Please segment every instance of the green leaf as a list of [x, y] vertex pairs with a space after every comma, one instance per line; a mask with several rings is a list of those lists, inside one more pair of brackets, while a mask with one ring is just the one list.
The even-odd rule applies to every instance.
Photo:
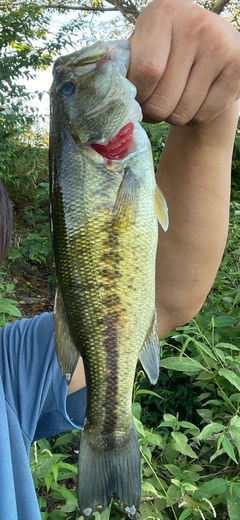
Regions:
[[216, 357], [210, 348], [206, 345], [205, 344], [198, 341], [197, 340], [196, 344], [200, 349], [201, 350], [208, 355], [208, 356], [216, 361]]
[[163, 416], [164, 422], [170, 422], [174, 424], [177, 424], [177, 419], [174, 415], [170, 414], [164, 414]]
[[172, 502], [177, 502], [181, 495], [181, 491], [179, 487], [174, 484], [171, 484], [168, 489], [167, 491], [167, 495], [166, 499], [171, 503]]
[[186, 445], [184, 449], [182, 450], [182, 454], [188, 456], [192, 458], [197, 458], [197, 454], [196, 453], [191, 447], [192, 446]]
[[59, 446], [64, 445], [72, 441], [73, 440], [73, 436], [72, 432], [68, 432], [68, 433], [61, 435], [57, 438], [55, 444], [54, 442], [54, 447], [55, 447]]
[[228, 490], [226, 495], [227, 501], [227, 506], [228, 510], [229, 520], [239, 520], [240, 508], [240, 499], [238, 495], [235, 490], [235, 485], [233, 484]]
[[211, 405], [222, 407], [222, 403], [223, 405], [222, 401], [214, 399], [213, 399], [206, 401], [204, 404], [204, 406]]
[[135, 398], [139, 395], [149, 395], [159, 398], [157, 399], [162, 399], [164, 398], [155, 392], [150, 390], [144, 389], [140, 389], [138, 390], [137, 390], [135, 394]]
[[181, 488], [181, 484], [180, 480], [176, 479], [177, 478], [172, 478], [171, 481], [173, 484], [180, 488]]
[[66, 469], [70, 471], [71, 473], [76, 474], [78, 473], [77, 467], [71, 464], [64, 462], [59, 462], [58, 464], [58, 468], [61, 469]]
[[75, 496], [73, 492], [69, 489], [63, 486], [55, 485], [57, 484], [52, 483], [52, 487], [53, 491], [51, 492], [51, 496], [58, 499], [75, 500], [76, 497]]
[[228, 487], [229, 483], [227, 480], [219, 478], [215, 478], [211, 480], [210, 480], [199, 486], [198, 490], [194, 491], [193, 498], [198, 500], [204, 498], [204, 497], [209, 499], [216, 495], [220, 494], [225, 493]]
[[68, 500], [67, 499], [66, 504], [63, 505], [61, 509], [62, 512], [66, 512], [69, 513], [75, 511], [77, 508], [78, 510], [78, 503], [77, 499], [72, 499], [74, 500]]
[[238, 450], [239, 456], [240, 454], [240, 418], [239, 416], [235, 416], [231, 419], [230, 424], [230, 425], [228, 429], [231, 436]]
[[184, 510], [183, 510], [178, 519], [179, 520], [184, 520], [190, 516], [192, 512], [192, 509], [188, 508]]
[[205, 372], [199, 372], [201, 373], [197, 376], [197, 380], [203, 381], [207, 380], [211, 380], [213, 377], [213, 376], [212, 372], [208, 372], [204, 371]]
[[188, 440], [186, 436], [180, 432], [171, 432], [171, 434], [175, 442], [173, 446], [176, 451], [178, 451], [184, 455], [188, 456], [192, 458], [193, 458], [197, 457], [196, 453], [193, 451], [191, 447], [187, 444]]
[[143, 481], [142, 483], [142, 487], [143, 491], [150, 493], [156, 496], [159, 496], [159, 493], [151, 483], [146, 481]]
[[236, 295], [234, 300], [233, 305], [234, 306], [238, 303], [240, 302], [240, 290]]
[[181, 477], [181, 475], [182, 473], [180, 468], [179, 467], [172, 464], [164, 464], [164, 465], [171, 474], [175, 477]]
[[188, 441], [187, 436], [180, 432], [171, 432], [171, 434], [174, 439], [179, 446], [183, 448], [185, 447]]
[[143, 437], [145, 437], [145, 434], [143, 426], [141, 422], [135, 417], [134, 418], [134, 422], [138, 433]]
[[240, 391], [240, 377], [230, 370], [225, 368], [221, 368], [219, 371], [219, 375], [225, 378], [226, 379], [234, 386]]
[[180, 421], [179, 424], [182, 427], [188, 429], [195, 430], [199, 430], [199, 428], [195, 425], [194, 424], [187, 421]]
[[222, 441], [222, 445], [224, 448], [228, 456], [237, 464], [238, 464], [234, 451], [234, 449], [230, 441], [227, 437], [223, 437], [225, 438]]
[[194, 484], [192, 484], [188, 482], [184, 482], [182, 485], [183, 489], [187, 492], [191, 493], [195, 491], [197, 488], [198, 487]]
[[211, 436], [216, 433], [222, 432], [224, 430], [224, 426], [222, 424], [218, 423], [213, 423], [206, 425], [198, 436], [197, 438], [200, 439], [204, 439], [207, 437]]
[[52, 484], [52, 475], [49, 473], [48, 473], [44, 476], [44, 480], [47, 490], [48, 492]]
[[184, 372], [199, 372], [203, 370], [206, 370], [204, 366], [202, 365], [197, 361], [193, 359], [184, 357], [182, 359], [177, 356], [173, 356], [168, 358], [163, 358], [161, 361], [161, 366], [167, 369], [169, 369]]
[[174, 416], [171, 414], [164, 414], [163, 416], [163, 420], [158, 427], [161, 428], [159, 427], [165, 426], [170, 427], [174, 429], [177, 425], [178, 423], [178, 419]]
[[132, 405], [132, 413], [135, 418], [140, 421], [141, 413], [141, 407], [140, 403], [136, 402], [133, 402]]
[[57, 482], [58, 476], [58, 474], [59, 468], [57, 464], [53, 464], [52, 466], [52, 470], [55, 482]]
[[237, 482], [233, 484], [234, 488], [234, 491], [239, 498], [240, 500], [240, 482]]
[[234, 317], [227, 315], [221, 315], [223, 316], [218, 316], [214, 318], [214, 322], [215, 326], [219, 328], [223, 327], [227, 327], [231, 326], [237, 322], [237, 321]]
[[143, 445], [141, 448], [141, 450], [149, 461], [151, 462], [152, 456], [151, 450], [150, 450], [148, 446]]
[[220, 347], [221, 348], [225, 348], [231, 350], [239, 351], [240, 350], [239, 347], [236, 346], [229, 343], [225, 343], [221, 342], [223, 343], [218, 343], [216, 346], [216, 348]]
[[[94, 519], [97, 520], [109, 520], [110, 518], [110, 510], [111, 509], [107, 508], [101, 513], [97, 512], [94, 513]], [[80, 519], [84, 520], [84, 517], [80, 517]]]
[[225, 362], [225, 356], [224, 352], [220, 349], [215, 348], [215, 351], [218, 356], [222, 362]]
[[145, 430], [145, 436], [148, 442], [149, 443], [153, 445], [153, 446], [157, 446], [163, 449], [165, 448], [165, 444], [162, 437], [158, 434], [157, 434], [150, 432], [146, 431], [146, 428]]
[[13, 300], [7, 299], [1, 299], [0, 302], [0, 312], [8, 314], [15, 317], [20, 317], [22, 316], [20, 310], [13, 304], [17, 304], [18, 303]]

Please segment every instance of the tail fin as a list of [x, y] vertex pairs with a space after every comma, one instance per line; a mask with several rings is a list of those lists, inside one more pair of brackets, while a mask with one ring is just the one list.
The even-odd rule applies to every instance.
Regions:
[[131, 433], [124, 444], [120, 446], [116, 445], [113, 449], [107, 449], [99, 448], [96, 443], [91, 442], [91, 433], [84, 429], [81, 436], [80, 450], [78, 468], [78, 495], [79, 507], [85, 518], [89, 518], [96, 512], [102, 513], [110, 504], [112, 499], [116, 500], [119, 506], [129, 518], [134, 518], [140, 504], [141, 492], [140, 465], [140, 455], [136, 430], [133, 422]]

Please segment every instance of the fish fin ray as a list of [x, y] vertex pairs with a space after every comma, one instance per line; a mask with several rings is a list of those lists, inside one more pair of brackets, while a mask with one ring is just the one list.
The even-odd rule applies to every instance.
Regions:
[[57, 289], [55, 297], [54, 310], [54, 332], [55, 348], [57, 355], [59, 365], [62, 373], [64, 377], [68, 384], [70, 383], [72, 375], [76, 367], [79, 357], [79, 353], [74, 344], [72, 339], [67, 321], [65, 309], [63, 300], [59, 289]]
[[168, 213], [168, 209], [165, 197], [160, 189], [156, 183], [155, 190], [155, 207], [156, 213], [158, 220], [164, 231], [167, 231], [169, 223]]
[[117, 502], [119, 506], [130, 518], [134, 518], [140, 504], [141, 492], [140, 465], [140, 454], [136, 429], [133, 421], [131, 429], [125, 443], [108, 449], [99, 447], [93, 437], [93, 432], [90, 433], [86, 427], [81, 434], [78, 468], [78, 501], [81, 512], [85, 518], [89, 518], [96, 512], [102, 513], [110, 504], [112, 499]]
[[118, 190], [116, 201], [113, 210], [113, 225], [115, 228], [122, 229], [128, 228], [130, 225], [134, 225], [136, 222], [138, 212], [139, 198], [139, 190], [141, 182], [141, 179], [136, 176], [130, 167], [126, 167], [124, 171], [124, 175]]
[[144, 343], [139, 355], [139, 358], [144, 370], [149, 378], [151, 384], [156, 384], [159, 376], [159, 342], [157, 322], [157, 316], [155, 311], [153, 319], [152, 325], [147, 335]]

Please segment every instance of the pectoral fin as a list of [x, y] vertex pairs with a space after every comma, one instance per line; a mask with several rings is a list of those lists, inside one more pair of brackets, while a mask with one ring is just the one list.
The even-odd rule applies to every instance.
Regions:
[[113, 210], [113, 224], [114, 228], [118, 228], [120, 230], [124, 230], [131, 225], [135, 224], [138, 212], [139, 198], [139, 190], [141, 182], [141, 178], [140, 180], [128, 166], [125, 169], [123, 178], [118, 191], [116, 201]]
[[168, 209], [165, 197], [159, 187], [156, 184], [155, 191], [155, 205], [156, 213], [158, 220], [164, 231], [168, 229], [169, 222], [168, 215]]
[[151, 384], [156, 384], [159, 376], [159, 342], [157, 326], [157, 317], [155, 312], [153, 320], [152, 325], [147, 335], [141, 351], [140, 350], [139, 358], [144, 370], [149, 378]]
[[54, 311], [54, 330], [55, 348], [57, 355], [59, 365], [63, 375], [67, 383], [69, 384], [77, 363], [79, 357], [79, 353], [75, 346], [71, 337], [67, 321], [66, 316], [63, 300], [61, 294], [59, 290], [57, 290], [55, 298]]

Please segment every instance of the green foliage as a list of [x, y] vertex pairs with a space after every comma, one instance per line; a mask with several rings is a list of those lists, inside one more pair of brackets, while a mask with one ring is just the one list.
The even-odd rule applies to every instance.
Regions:
[[[224, 257], [213, 287], [201, 312], [191, 323], [172, 332], [161, 341], [161, 374], [158, 384], [152, 390], [140, 367], [138, 371], [134, 389], [133, 411], [139, 438], [139, 444], [142, 456], [142, 501], [137, 520], [157, 519], [164, 520], [209, 520], [214, 519], [238, 520], [240, 503], [240, 481], [239, 470], [240, 448], [240, 327], [239, 316], [240, 294], [239, 290], [240, 186], [239, 174], [240, 148], [237, 134], [234, 153], [232, 195], [228, 241]], [[29, 133], [19, 140], [11, 139], [5, 151], [1, 171], [1, 177], [11, 197], [15, 220], [12, 246], [8, 268], [0, 272], [0, 325], [21, 315], [16, 305], [16, 289], [14, 280], [23, 269], [26, 273], [28, 266], [49, 268], [49, 273], [53, 273], [48, 217], [48, 181], [46, 137], [39, 134], [35, 137]], [[43, 520], [82, 520], [78, 509], [76, 492], [77, 472], [76, 466], [79, 446], [79, 432], [73, 431], [50, 439], [38, 441], [31, 448], [31, 467]], [[166, 124], [146, 126], [152, 144], [155, 166], [164, 145], [168, 129]], [[123, 516], [114, 503], [110, 515], [110, 520], [122, 520]]]
[[161, 122], [163, 123], [156, 124], [152, 124], [142, 123], [142, 125], [148, 136], [151, 143], [152, 152], [154, 164], [154, 168], [156, 172], [156, 170], [158, 166], [159, 161], [159, 157], [161, 156], [165, 143], [169, 127], [169, 125], [165, 122]]
[[[159, 381], [154, 389], [149, 389], [149, 383], [139, 366], [134, 389], [133, 411], [139, 438], [139, 444], [142, 456], [142, 500], [137, 519], [184, 520], [218, 519], [237, 520], [239, 516], [240, 492], [239, 460], [240, 456], [240, 372], [239, 271], [239, 224], [240, 206], [239, 181], [234, 172], [231, 207], [229, 236], [225, 254], [212, 290], [201, 312], [191, 323], [172, 332], [161, 341], [161, 373]], [[34, 476], [39, 494], [44, 520], [80, 519], [75, 488], [71, 488], [71, 497], [64, 481], [54, 479], [54, 471], [49, 466], [46, 470], [47, 483], [41, 475], [41, 486]], [[76, 468], [78, 445], [76, 431], [49, 441], [52, 451], [68, 456], [67, 463]], [[159, 150], [163, 148], [167, 132], [167, 124], [148, 128], [157, 162]], [[123, 520], [123, 515], [113, 503], [110, 514], [110, 520]], [[61, 462], [51, 459], [53, 468]], [[57, 500], [57, 506], [53, 507], [53, 499]]]
[[0, 83], [0, 173], [5, 171], [6, 166], [14, 157], [14, 151], [11, 145], [11, 138], [21, 138], [25, 127], [36, 122], [37, 110], [29, 106], [29, 102], [36, 94], [41, 101], [43, 91], [30, 93], [26, 85], [27, 80], [36, 77], [36, 71], [47, 69], [57, 55], [68, 46], [72, 46], [72, 36], [78, 34], [83, 23], [79, 18], [71, 24], [63, 25], [57, 33], [51, 34], [51, 15], [49, 9], [43, 9], [36, 1], [16, 2], [3, 2], [0, 6], [0, 68], [1, 72]]
[[7, 281], [4, 272], [0, 272], [0, 327], [4, 326], [6, 322], [10, 321], [12, 319], [21, 317], [21, 313], [17, 306], [17, 300], [8, 297], [14, 294], [14, 284]]
[[[238, 194], [236, 189], [232, 205], [229, 241], [216, 283], [202, 312], [189, 324], [174, 331], [161, 341], [162, 358], [160, 379], [154, 390], [149, 389], [147, 379], [140, 368], [137, 374], [134, 390], [133, 412], [138, 433], [142, 460], [142, 500], [137, 519], [184, 520], [218, 519], [237, 520], [239, 516], [240, 496], [239, 460], [240, 454], [240, 341], [239, 312], [235, 313], [239, 305], [235, 290], [238, 283], [237, 257], [235, 253]], [[61, 468], [62, 460], [49, 455], [50, 459], [42, 469], [41, 476], [34, 475], [45, 520], [80, 519], [75, 488], [66, 489], [66, 482], [54, 477]], [[68, 456], [67, 463], [76, 470], [76, 460], [78, 449], [75, 432], [61, 435], [49, 443], [48, 449]], [[110, 515], [110, 520], [123, 520], [123, 516], [113, 504]], [[52, 509], [54, 498], [59, 505]], [[231, 271], [226, 266], [226, 262], [231, 262]], [[225, 294], [228, 288], [227, 301]]]
[[[139, 367], [135, 383], [133, 409], [142, 457], [142, 503], [136, 519], [182, 520], [219, 519], [238, 520], [240, 504], [240, 481], [239, 470], [240, 448], [240, 329], [239, 316], [240, 294], [240, 250], [239, 246], [240, 232], [240, 126], [236, 137], [233, 158], [233, 178], [229, 236], [226, 251], [212, 290], [200, 314], [188, 325], [175, 330], [161, 341], [162, 358], [160, 379], [154, 390], [150, 388], [145, 376]], [[34, 110], [25, 106], [30, 96], [25, 87], [26, 79], [34, 77], [35, 70], [47, 68], [56, 55], [71, 42], [70, 32], [77, 34], [87, 14], [61, 28], [58, 33], [50, 38], [50, 11], [44, 10], [33, 0], [24, 2], [2, 3], [0, 10], [0, 175], [11, 197], [14, 216], [13, 242], [8, 265], [0, 274], [0, 326], [22, 315], [17, 306], [18, 295], [15, 283], [22, 271], [25, 277], [31, 268], [41, 269], [54, 279], [48, 218], [48, 182], [46, 136], [30, 134], [30, 126], [35, 119]], [[43, 520], [81, 519], [77, 504], [76, 487], [77, 470], [76, 465], [79, 446], [79, 432], [73, 431], [50, 439], [38, 441], [31, 448], [31, 467]], [[151, 139], [155, 169], [165, 143], [168, 127], [165, 122], [158, 125], [143, 125]], [[113, 505], [110, 515], [111, 520], [122, 520], [122, 513]], [[83, 32], [83, 41], [91, 37], [88, 27]], [[141, 8], [145, 4], [143, 0], [136, 5]], [[100, 2], [91, 2], [92, 7], [97, 6]], [[109, 518], [107, 512], [101, 519]]]
[[[48, 151], [45, 145], [45, 135], [37, 135], [27, 144], [11, 140], [11, 152], [8, 156], [8, 148], [4, 165], [4, 171], [0, 172], [0, 178], [3, 182], [10, 197], [13, 209], [13, 228], [12, 243], [8, 260], [0, 274], [0, 326], [11, 319], [22, 316], [17, 306], [17, 300], [21, 302], [24, 297], [38, 296], [39, 291], [32, 287], [32, 273], [35, 272], [35, 284], [37, 288], [37, 279], [40, 275], [49, 280], [49, 288], [55, 282], [49, 222], [49, 195], [48, 172]], [[39, 312], [38, 308], [35, 312]]]
[[[229, 236], [225, 254], [213, 287], [201, 312], [191, 323], [172, 332], [161, 341], [161, 373], [159, 381], [154, 389], [149, 389], [149, 383], [139, 366], [135, 383], [133, 409], [142, 457], [142, 502], [137, 520], [157, 519], [164, 520], [209, 520], [215, 517], [236, 520], [240, 504], [240, 481], [239, 472], [240, 444], [240, 395], [239, 250], [239, 231], [240, 201], [238, 176], [234, 169]], [[36, 139], [23, 139], [21, 143], [12, 140], [12, 155], [6, 163], [2, 177], [11, 197], [15, 220], [12, 248], [8, 268], [0, 274], [0, 324], [21, 314], [16, 306], [15, 287], [10, 274], [15, 274], [29, 265], [49, 267], [49, 272], [53, 272], [48, 217], [47, 150], [45, 144], [45, 136], [38, 135]], [[79, 434], [75, 431], [46, 440], [38, 441], [31, 449], [31, 466], [43, 520], [81, 519], [77, 504], [76, 486], [77, 478], [76, 466], [79, 446]], [[167, 132], [167, 125], [151, 126], [148, 129], [157, 163], [159, 150], [163, 148]], [[113, 504], [110, 515], [110, 520], [120, 520], [124, 517]]]

